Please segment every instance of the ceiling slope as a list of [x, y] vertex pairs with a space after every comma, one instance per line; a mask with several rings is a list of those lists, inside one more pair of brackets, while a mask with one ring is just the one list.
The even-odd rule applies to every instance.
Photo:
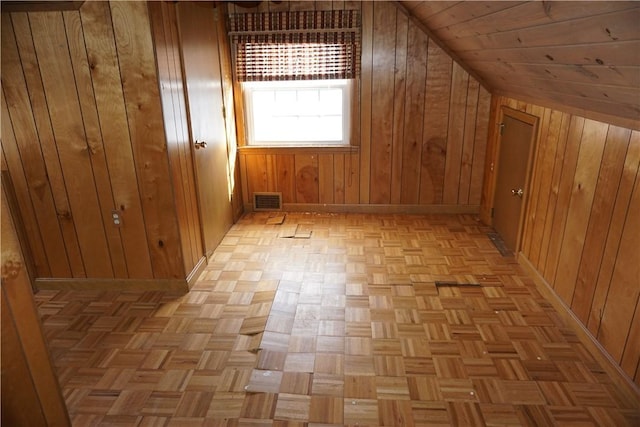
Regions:
[[438, 1], [399, 1], [401, 5], [437, 40], [495, 93], [537, 102], [552, 107], [564, 107], [576, 112], [591, 112], [605, 118], [622, 118], [623, 123], [637, 129], [640, 122], [640, 2], [596, 1], [579, 2], [569, 1], [535, 1], [529, 2], [485, 1], [442, 2]]

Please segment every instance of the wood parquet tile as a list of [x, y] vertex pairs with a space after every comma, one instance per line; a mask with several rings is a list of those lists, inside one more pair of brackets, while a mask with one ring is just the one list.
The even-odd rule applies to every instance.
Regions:
[[248, 214], [229, 231], [190, 293], [137, 292], [42, 291], [35, 295], [52, 356], [74, 425], [163, 426], [449, 426], [640, 425], [640, 402], [620, 392], [591, 354], [542, 297], [512, 257], [501, 257], [487, 236], [488, 231], [471, 216], [433, 216], [288, 213], [283, 224], [268, 224], [270, 214]]

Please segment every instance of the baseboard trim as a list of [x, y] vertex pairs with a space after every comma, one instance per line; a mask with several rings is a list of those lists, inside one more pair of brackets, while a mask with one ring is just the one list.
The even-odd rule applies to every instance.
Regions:
[[187, 279], [101, 279], [79, 278], [36, 278], [34, 287], [38, 290], [73, 290], [122, 291], [167, 291], [188, 292], [189, 286]]
[[[317, 212], [340, 213], [360, 213], [383, 214], [479, 214], [480, 210], [480, 205], [393, 205], [381, 204], [318, 204], [296, 203], [284, 203], [281, 211], [290, 212]], [[246, 212], [254, 212], [253, 205], [250, 203], [246, 205]]]
[[206, 257], [202, 256], [196, 265], [186, 278], [186, 282], [190, 290], [199, 278], [201, 274], [204, 270], [208, 263]]
[[612, 379], [614, 383], [623, 392], [630, 402], [634, 402], [636, 409], [640, 407], [640, 388], [627, 374], [577, 317], [560, 297], [555, 292], [551, 286], [541, 274], [536, 269], [524, 254], [520, 252], [517, 257], [518, 263], [533, 280], [537, 289], [544, 298], [548, 300], [558, 313], [564, 322], [568, 324], [576, 333], [579, 340], [590, 352]]

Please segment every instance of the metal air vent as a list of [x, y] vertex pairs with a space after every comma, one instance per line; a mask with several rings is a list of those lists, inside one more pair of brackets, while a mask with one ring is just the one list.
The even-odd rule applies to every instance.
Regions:
[[279, 192], [257, 192], [253, 194], [253, 211], [263, 211], [282, 210], [282, 194]]

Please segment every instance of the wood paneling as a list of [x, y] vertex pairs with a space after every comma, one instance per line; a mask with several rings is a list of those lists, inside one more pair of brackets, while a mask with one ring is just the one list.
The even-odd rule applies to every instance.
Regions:
[[[111, 20], [111, 13], [107, 3], [103, 2], [85, 4], [81, 16], [82, 27], [77, 30], [84, 30], [84, 34], [78, 33], [78, 49], [82, 49], [81, 42], [87, 47], [83, 64], [92, 74], [78, 87], [84, 87], [80, 93], [85, 123], [90, 123], [92, 131], [90, 135], [95, 145], [102, 144], [109, 174], [108, 178], [110, 187], [113, 192], [112, 201], [106, 194], [104, 204], [107, 215], [111, 215], [110, 209], [122, 210], [122, 217], [126, 224], [120, 231], [109, 224], [110, 235], [114, 233], [121, 235], [122, 243], [114, 242], [110, 246], [122, 250], [127, 260], [127, 277], [143, 278], [152, 277], [151, 266], [140, 196], [128, 125], [128, 120], [122, 88], [122, 84]], [[99, 130], [93, 131], [94, 120], [99, 120]], [[99, 193], [103, 194], [110, 188], [106, 185]], [[138, 256], [136, 262], [128, 261]], [[95, 100], [95, 107], [90, 103]], [[85, 76], [83, 71], [79, 76]]]
[[[146, 4], [86, 2], [79, 11], [14, 13], [2, 15], [2, 67], [3, 109], [2, 149], [15, 189], [38, 278], [149, 279], [184, 279], [186, 271], [169, 164], [155, 56]], [[115, 227], [111, 217], [113, 210], [121, 216], [121, 226]]]
[[121, 75], [123, 80], [123, 90], [128, 119], [131, 141], [141, 194], [149, 250], [155, 278], [173, 277], [178, 278], [184, 277], [184, 270], [177, 219], [171, 190], [172, 185], [169, 167], [153, 45], [146, 3], [140, 2], [115, 2], [110, 4]]
[[640, 87], [637, 83], [640, 72], [640, 28], [637, 24], [640, 14], [640, 6], [635, 2], [486, 2], [460, 2], [400, 2], [474, 73], [485, 82], [493, 92], [546, 105], [552, 103], [584, 110], [580, 115], [597, 120], [600, 114], [611, 115], [611, 123], [640, 130]]
[[186, 110], [186, 103], [182, 84], [183, 80], [178, 37], [176, 12], [174, 7], [166, 3], [157, 2], [149, 4], [149, 12], [152, 26], [158, 66], [158, 77], [162, 83], [160, 87], [169, 159], [174, 187], [174, 196], [180, 232], [182, 249], [186, 271], [190, 271], [204, 253], [201, 236], [193, 162]]
[[[236, 222], [241, 216], [244, 211], [244, 203], [242, 194], [242, 190], [239, 161], [239, 156], [237, 150], [238, 132], [239, 130], [238, 119], [235, 114], [234, 101], [236, 94], [234, 88], [230, 44], [227, 37], [227, 21], [225, 18], [228, 4], [214, 3], [216, 9], [216, 13], [220, 60], [222, 80], [222, 88], [228, 151], [228, 165], [230, 169], [229, 176], [229, 183], [232, 200], [233, 212], [233, 221]], [[239, 126], [244, 126], [241, 122]]]
[[[374, 12], [373, 27], [372, 95], [371, 110], [371, 132], [370, 185], [370, 204], [390, 204], [392, 152], [394, 147], [393, 141], [394, 101], [395, 87], [394, 83], [396, 42], [396, 22], [397, 9], [387, 2], [381, 2], [373, 7]], [[404, 64], [402, 69], [406, 70]], [[404, 94], [400, 95], [404, 99]]]
[[[57, 154], [65, 184], [79, 245], [82, 251], [85, 272], [91, 277], [112, 277], [113, 273], [98, 200], [90, 157], [91, 147], [88, 145], [83, 123], [69, 118], [78, 118], [82, 117], [70, 55], [60, 54], [59, 46], [68, 44], [62, 13], [41, 13], [29, 14], [29, 22], [32, 28], [37, 30], [32, 32], [44, 92], [49, 101], [48, 106], [49, 117], [57, 145]], [[55, 155], [55, 150], [44, 154]]]
[[[640, 384], [637, 368], [640, 356], [637, 343], [638, 311], [640, 304], [640, 254], [635, 248], [639, 234], [638, 223], [640, 208], [640, 132], [503, 97], [497, 97], [495, 108], [504, 105], [538, 115], [541, 119], [529, 200], [525, 217], [526, 224], [523, 236], [522, 254], [573, 313], [635, 382]], [[491, 154], [496, 140], [495, 135], [489, 142]], [[493, 201], [482, 201], [491, 207]], [[486, 185], [490, 185], [491, 178], [486, 178]]]
[[[58, 217], [67, 218], [71, 216], [70, 210], [57, 210], [47, 176], [51, 172], [46, 169], [41, 146], [31, 143], [39, 139], [30, 103], [30, 99], [24, 76], [10, 16], [3, 13], [2, 18], [2, 77], [3, 99], [3, 149], [9, 167], [9, 171], [17, 187], [18, 198], [21, 204], [21, 214], [27, 217], [27, 228], [33, 230], [34, 234], [40, 234], [39, 239], [34, 236], [31, 241], [36, 257], [35, 263], [38, 273], [57, 275], [67, 277], [72, 275]], [[42, 257], [38, 257], [39, 248], [43, 248]], [[23, 176], [25, 185], [21, 186]]]
[[[355, 101], [357, 114], [351, 118], [355, 137], [351, 144], [351, 153], [328, 149], [272, 150], [270, 155], [266, 150], [241, 149], [242, 174], [246, 185], [245, 203], [249, 206], [253, 191], [283, 191], [283, 203], [421, 206], [443, 205], [458, 206], [478, 206], [480, 202], [488, 125], [490, 93], [455, 62], [400, 8], [389, 2], [346, 3], [346, 7], [362, 8], [362, 72], [356, 92]], [[288, 7], [297, 9], [329, 6], [323, 2], [291, 2]], [[232, 12], [241, 13], [245, 8], [231, 7]], [[291, 174], [293, 158], [296, 170]], [[244, 140], [239, 132], [240, 144]]]

